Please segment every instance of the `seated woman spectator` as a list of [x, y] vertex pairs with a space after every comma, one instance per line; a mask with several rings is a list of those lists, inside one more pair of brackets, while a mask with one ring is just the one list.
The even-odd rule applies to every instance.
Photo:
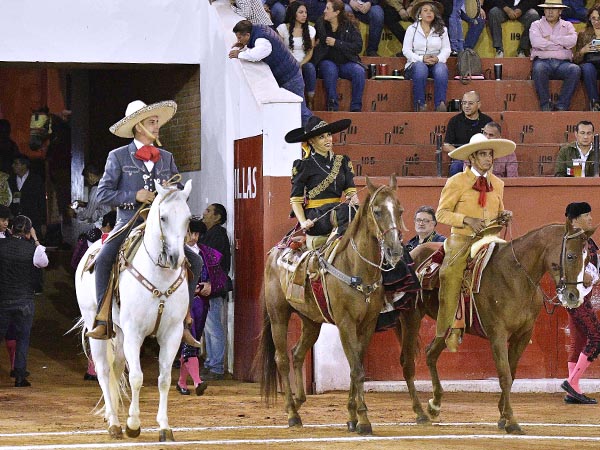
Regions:
[[425, 98], [426, 83], [428, 76], [432, 76], [434, 80], [434, 102], [435, 110], [439, 112], [446, 112], [446, 106], [445, 102], [448, 82], [448, 69], [446, 63], [451, 51], [448, 33], [440, 14], [440, 3], [429, 0], [425, 0], [414, 5], [412, 10], [415, 23], [407, 28], [403, 46], [403, 53], [407, 59], [405, 70], [405, 78], [413, 81], [413, 99], [415, 111], [419, 112], [427, 110]]
[[362, 97], [364, 89], [366, 76], [364, 67], [360, 63], [359, 53], [361, 52], [363, 43], [361, 35], [356, 25], [354, 18], [346, 14], [342, 0], [332, 0], [327, 2], [323, 16], [318, 19], [315, 25], [317, 41], [312, 62], [318, 69], [319, 75], [324, 81], [327, 99], [327, 109], [336, 112], [339, 108], [337, 89], [337, 82], [338, 78], [350, 79], [352, 86], [352, 96], [350, 106], [350, 112], [362, 111]]
[[592, 45], [592, 41], [596, 39], [600, 39], [600, 2], [591, 8], [587, 16], [586, 28], [578, 33], [577, 42], [573, 54], [573, 62], [579, 64], [581, 69], [584, 86], [589, 100], [591, 111], [600, 111], [600, 100], [598, 90], [598, 70], [600, 67], [600, 46], [596, 46]]
[[316, 70], [314, 64], [310, 61], [313, 55], [316, 31], [314, 27], [308, 24], [307, 8], [303, 2], [295, 1], [288, 7], [284, 23], [277, 26], [277, 31], [285, 43], [291, 51], [294, 57], [299, 63], [301, 67], [306, 90], [306, 101], [308, 109], [313, 110], [316, 85]]

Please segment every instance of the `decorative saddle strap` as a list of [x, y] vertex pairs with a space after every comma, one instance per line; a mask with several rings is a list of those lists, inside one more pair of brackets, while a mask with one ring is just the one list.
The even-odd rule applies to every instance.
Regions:
[[338, 175], [342, 164], [343, 156], [341, 155], [335, 155], [333, 164], [332, 169], [326, 178], [321, 181], [318, 185], [313, 188], [309, 190], [307, 195], [310, 200], [315, 198], [331, 185]]
[[361, 276], [349, 276], [342, 272], [330, 263], [321, 255], [319, 255], [319, 263], [322, 268], [336, 278], [351, 287], [364, 294], [368, 303], [370, 300], [370, 295], [382, 285], [382, 278], [371, 284], [363, 284]]

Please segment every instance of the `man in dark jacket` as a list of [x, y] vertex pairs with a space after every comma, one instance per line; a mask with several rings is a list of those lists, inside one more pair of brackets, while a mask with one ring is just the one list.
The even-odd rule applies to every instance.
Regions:
[[26, 368], [31, 328], [33, 323], [34, 309], [34, 291], [37, 280], [36, 268], [46, 267], [48, 263], [45, 247], [40, 244], [30, 218], [20, 215], [13, 220], [13, 235], [0, 240], [0, 337], [4, 337], [10, 322], [14, 324], [16, 332], [16, 350], [14, 366], [15, 378], [15, 387], [27, 387], [32, 386], [26, 378], [27, 374]]
[[22, 155], [15, 158], [13, 162], [12, 167], [14, 173], [9, 180], [9, 184], [12, 194], [11, 212], [15, 216], [20, 215], [24, 215], [30, 218], [35, 229], [43, 233], [45, 232], [46, 218], [46, 203], [44, 182], [38, 175], [29, 170], [31, 163], [28, 157]]
[[492, 44], [496, 51], [496, 58], [502, 58], [504, 55], [501, 24], [509, 20], [518, 20], [524, 26], [524, 30], [521, 35], [520, 42], [517, 53], [518, 57], [526, 57], [531, 47], [529, 36], [529, 29], [532, 23], [540, 18], [539, 14], [536, 10], [537, 0], [492, 0], [489, 10], [488, 17], [489, 26], [492, 37]]
[[269, 66], [278, 85], [302, 98], [301, 109], [302, 124], [304, 125], [312, 114], [306, 105], [304, 94], [304, 82], [299, 64], [276, 32], [266, 25], [253, 25], [249, 20], [242, 20], [234, 26], [233, 31], [236, 35], [237, 42], [229, 53], [229, 59], [240, 59], [252, 62], [262, 61]]

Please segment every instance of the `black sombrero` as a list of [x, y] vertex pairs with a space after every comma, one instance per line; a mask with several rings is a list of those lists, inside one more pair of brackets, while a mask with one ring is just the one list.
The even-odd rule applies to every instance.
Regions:
[[288, 143], [294, 143], [305, 142], [309, 139], [328, 132], [337, 133], [346, 129], [351, 125], [351, 119], [344, 119], [329, 123], [316, 116], [311, 116], [304, 127], [297, 128], [290, 131], [285, 135], [285, 141]]

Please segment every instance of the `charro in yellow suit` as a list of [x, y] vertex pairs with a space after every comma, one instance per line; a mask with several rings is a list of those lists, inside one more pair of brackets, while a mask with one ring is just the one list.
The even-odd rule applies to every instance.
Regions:
[[436, 337], [445, 338], [449, 351], [456, 351], [460, 340], [461, 329], [452, 328], [458, 304], [464, 270], [466, 266], [471, 244], [481, 237], [476, 234], [494, 222], [507, 222], [512, 214], [504, 209], [503, 197], [504, 183], [492, 173], [493, 159], [512, 153], [516, 147], [513, 141], [501, 139], [488, 140], [481, 134], [477, 134], [471, 138], [470, 143], [462, 146], [450, 153], [451, 158], [468, 161], [469, 166], [464, 171], [448, 179], [442, 191], [436, 215], [437, 221], [451, 226], [451, 234], [444, 244], [446, 254], [440, 270], [440, 287]]

